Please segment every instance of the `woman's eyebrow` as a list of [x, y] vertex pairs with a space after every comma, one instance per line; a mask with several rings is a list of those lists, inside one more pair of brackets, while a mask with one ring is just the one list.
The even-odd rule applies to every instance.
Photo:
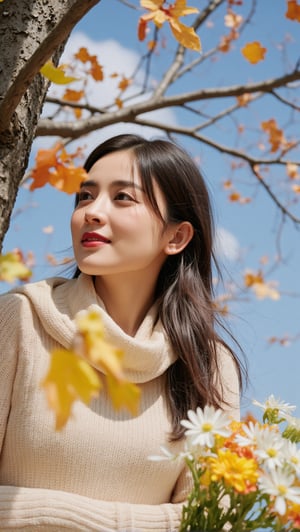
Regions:
[[97, 185], [97, 183], [93, 180], [87, 180], [83, 181], [80, 185], [80, 188], [82, 188], [86, 186], [91, 187], [96, 187]]
[[[112, 186], [114, 186], [129, 187], [137, 189], [143, 191], [143, 188], [139, 185], [133, 182], [134, 181], [122, 180], [116, 180], [111, 183]], [[92, 180], [85, 180], [80, 184], [80, 188], [87, 187], [96, 187], [100, 185], [96, 182], [97, 181]]]

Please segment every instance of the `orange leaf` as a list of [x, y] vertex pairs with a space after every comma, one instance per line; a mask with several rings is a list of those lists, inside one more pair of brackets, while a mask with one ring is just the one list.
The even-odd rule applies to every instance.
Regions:
[[293, 180], [298, 178], [300, 177], [298, 171], [298, 165], [296, 164], [291, 163], [287, 163], [286, 165], [286, 169], [288, 177]]
[[269, 134], [269, 142], [271, 145], [271, 152], [276, 152], [281, 146], [284, 147], [286, 143], [283, 132], [282, 130], [278, 128], [277, 124], [275, 119], [270, 119], [270, 120], [262, 122], [261, 126], [264, 131]]
[[300, 22], [300, 4], [299, 6], [296, 0], [288, 0], [287, 11], [285, 14], [286, 18], [299, 22]]
[[229, 200], [233, 202], [239, 201], [241, 196], [240, 195], [238, 192], [234, 192], [229, 195]]
[[62, 99], [65, 101], [74, 102], [78, 102], [84, 95], [84, 91], [82, 90], [78, 91], [69, 89], [66, 89]]
[[101, 65], [97, 62], [96, 57], [95, 55], [93, 61], [91, 61], [91, 66], [90, 73], [92, 77], [93, 77], [95, 81], [102, 81], [104, 77], [103, 75], [103, 71]]
[[81, 47], [78, 52], [74, 55], [74, 57], [84, 63], [90, 62], [91, 63], [91, 67], [89, 72], [93, 78], [97, 81], [102, 81], [103, 79], [103, 71], [101, 66], [98, 62], [97, 56], [89, 54], [87, 48], [83, 47]]
[[78, 51], [78, 52], [74, 54], [74, 57], [79, 60], [83, 63], [85, 63], [90, 60], [90, 55], [88, 52], [87, 48], [83, 47], [81, 47]]
[[132, 82], [132, 80], [123, 76], [121, 80], [118, 85], [118, 87], [121, 91], [125, 91], [127, 88]]
[[147, 21], [140, 17], [138, 24], [138, 37], [139, 41], [143, 41], [145, 38], [146, 37]]
[[115, 101], [115, 102], [119, 109], [122, 109], [123, 107], [123, 103], [121, 99], [120, 98], [116, 98]]
[[258, 41], [254, 41], [254, 42], [246, 44], [242, 50], [241, 50], [243, 55], [251, 64], [255, 64], [262, 60], [264, 60], [265, 52], [266, 54], [267, 49], [263, 47], [262, 46]]
[[62, 191], [69, 193], [77, 192], [82, 181], [84, 181], [87, 177], [86, 171], [80, 167], [76, 168], [73, 163], [73, 159], [78, 154], [68, 154], [65, 149], [62, 149], [62, 145], [58, 143], [51, 150], [39, 150], [36, 157], [36, 165], [31, 174], [33, 181], [30, 186], [30, 191], [41, 187], [48, 183]]
[[72, 164], [65, 166], [61, 164], [57, 164], [55, 169], [50, 175], [49, 179], [49, 183], [56, 188], [66, 193], [71, 194], [78, 192], [80, 185], [87, 177], [86, 171], [82, 168], [76, 167]]
[[296, 184], [292, 186], [293, 191], [298, 194], [300, 194], [300, 185], [296, 185]]
[[245, 93], [240, 96], [237, 97], [237, 101], [239, 106], [242, 107], [247, 107], [248, 103], [251, 101], [252, 97], [249, 93]]

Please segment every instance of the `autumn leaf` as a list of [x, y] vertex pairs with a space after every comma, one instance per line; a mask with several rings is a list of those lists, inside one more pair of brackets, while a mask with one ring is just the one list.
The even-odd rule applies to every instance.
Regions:
[[246, 44], [242, 50], [241, 51], [243, 55], [251, 64], [255, 64], [262, 60], [264, 60], [267, 49], [262, 46], [258, 41], [254, 41], [254, 42]]
[[120, 98], [116, 98], [115, 101], [115, 103], [119, 109], [122, 109], [123, 107], [123, 103], [121, 99]]
[[66, 89], [66, 90], [62, 98], [64, 101], [73, 102], [78, 102], [84, 95], [85, 94], [83, 90], [78, 91], [69, 89]]
[[179, 17], [199, 12], [198, 8], [188, 7], [186, 5], [186, 0], [175, 0], [174, 4], [164, 7], [165, 1], [163, 0], [140, 0], [140, 5], [151, 12], [145, 14], [140, 17], [138, 25], [138, 37], [141, 41], [145, 39], [148, 21], [152, 21], [160, 29], [165, 22], [170, 23], [171, 30], [177, 41], [184, 47], [197, 51], [201, 51], [201, 45], [200, 40], [193, 28], [184, 25], [178, 21]]
[[74, 55], [75, 58], [80, 61], [84, 64], [88, 62], [90, 62], [91, 66], [89, 71], [88, 73], [93, 77], [95, 81], [102, 81], [104, 77], [103, 72], [102, 66], [99, 63], [96, 55], [90, 55], [86, 47], [81, 47], [78, 52]]
[[286, 166], [286, 171], [289, 178], [293, 180], [298, 179], [300, 176], [298, 172], [298, 165], [293, 163], [287, 163]]
[[124, 91], [131, 85], [132, 81], [130, 78], [126, 78], [124, 75], [118, 85], [118, 87], [122, 92]]
[[24, 260], [22, 254], [19, 250], [15, 250], [4, 255], [0, 255], [0, 281], [4, 281], [10, 283], [16, 280], [28, 281], [32, 273], [29, 268], [25, 265]]
[[122, 360], [123, 356], [123, 352], [104, 340], [104, 331], [102, 321], [98, 312], [92, 310], [78, 315], [76, 319], [77, 333], [74, 339], [74, 347], [77, 352], [88, 359], [91, 363], [102, 371], [102, 372], [111, 374], [116, 378], [123, 379]]
[[56, 84], [68, 84], [74, 81], [78, 81], [78, 78], [71, 76], [67, 76], [64, 71], [64, 66], [55, 67], [55, 66], [51, 60], [49, 60], [40, 70], [41, 74], [52, 82]]
[[287, 11], [285, 14], [286, 18], [287, 18], [294, 21], [300, 22], [300, 6], [297, 2], [296, 0], [288, 0], [287, 5]]
[[45, 378], [41, 384], [45, 391], [49, 407], [54, 411], [56, 418], [55, 429], [59, 430], [63, 428], [67, 422], [70, 416], [73, 403], [79, 399], [88, 404], [93, 397], [98, 395], [102, 385], [96, 371], [86, 361], [81, 358], [72, 350], [60, 349], [56, 349], [51, 354], [51, 362], [49, 370]]
[[270, 119], [270, 120], [262, 122], [261, 124], [261, 128], [269, 135], [269, 142], [271, 146], [271, 152], [273, 153], [277, 151], [280, 147], [285, 147], [286, 143], [286, 142], [283, 131], [280, 129], [278, 127], [275, 119]]
[[261, 271], [256, 273], [250, 272], [246, 272], [244, 276], [244, 282], [246, 287], [251, 287], [255, 294], [258, 299], [262, 299], [269, 298], [273, 300], [277, 300], [280, 299], [280, 294], [276, 287], [276, 283], [273, 281], [266, 282]]
[[238, 105], [241, 107], [247, 107], [249, 102], [253, 99], [252, 98], [251, 94], [247, 93], [244, 93], [236, 98], [237, 100]]
[[201, 46], [199, 38], [195, 32], [193, 28], [187, 26], [174, 19], [170, 19], [170, 24], [171, 30], [176, 40], [183, 46], [187, 48], [191, 49], [195, 51], [201, 51]]
[[75, 167], [73, 160], [77, 157], [77, 153], [72, 154], [68, 154], [61, 144], [57, 143], [52, 149], [46, 150], [39, 150], [36, 156], [35, 162], [36, 162], [35, 166], [31, 172], [31, 177], [33, 180], [30, 186], [31, 191], [41, 187], [48, 183], [60, 190], [69, 194], [77, 193], [81, 183], [87, 178], [87, 172], [81, 167]]
[[108, 374], [106, 378], [107, 384], [107, 388], [113, 405], [116, 410], [123, 408], [127, 409], [132, 415], [137, 415], [140, 397], [140, 389], [136, 385], [129, 382], [117, 379], [112, 376]]
[[79, 189], [82, 182], [87, 178], [87, 174], [85, 170], [80, 167], [75, 167], [72, 163], [67, 166], [61, 164], [57, 164], [55, 169], [50, 174], [48, 182], [54, 187], [68, 194], [72, 194], [77, 193]]

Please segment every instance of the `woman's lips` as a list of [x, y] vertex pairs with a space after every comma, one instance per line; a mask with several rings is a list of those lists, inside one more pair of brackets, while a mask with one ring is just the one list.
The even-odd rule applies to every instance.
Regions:
[[82, 237], [81, 242], [84, 247], [97, 247], [97, 246], [110, 243], [110, 240], [103, 236], [103, 235], [93, 232], [85, 232]]

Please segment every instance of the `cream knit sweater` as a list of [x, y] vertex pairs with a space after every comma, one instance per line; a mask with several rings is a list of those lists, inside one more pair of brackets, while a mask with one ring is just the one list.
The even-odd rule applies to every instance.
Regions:
[[[183, 463], [176, 461], [152, 462], [147, 456], [160, 453], [160, 445], [166, 445], [174, 452], [178, 452], [183, 443], [169, 443], [167, 437], [171, 427], [164, 394], [165, 372], [175, 359], [166, 339], [161, 324], [157, 323], [153, 329], [154, 309], [150, 309], [134, 338], [125, 334], [105, 311], [103, 304], [95, 292], [92, 279], [85, 274], [74, 280], [55, 278], [25, 286], [0, 298], [0, 531], [20, 530], [46, 532], [77, 531], [112, 531], [129, 532], [148, 531], [170, 532], [178, 529], [183, 503], [190, 488], [190, 481]], [[95, 304], [102, 314], [107, 339], [124, 350], [127, 378], [141, 386], [142, 395], [139, 416], [133, 417], [124, 411], [116, 412], [104, 392], [88, 406], [80, 402], [76, 403], [72, 418], [61, 432], [55, 432], [53, 413], [48, 410], [44, 394], [39, 385], [48, 368], [50, 351], [59, 346], [69, 347], [75, 330], [73, 318], [78, 311], [88, 308]], [[223, 351], [220, 356], [225, 384], [229, 390], [226, 398], [238, 405], [238, 386], [236, 374], [229, 356]], [[233, 410], [232, 415], [237, 416], [239, 410]]]

